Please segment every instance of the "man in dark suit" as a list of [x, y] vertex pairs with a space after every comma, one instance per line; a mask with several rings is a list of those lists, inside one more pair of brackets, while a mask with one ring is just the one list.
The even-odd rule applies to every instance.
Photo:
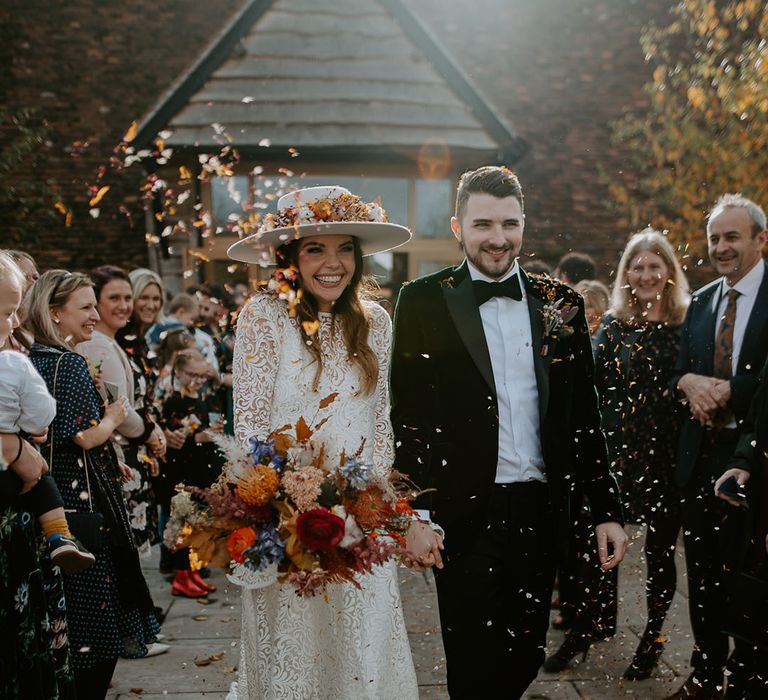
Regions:
[[675, 478], [683, 491], [683, 525], [689, 589], [689, 608], [695, 643], [692, 659], [693, 672], [682, 687], [669, 699], [704, 700], [721, 697], [726, 663], [729, 673], [729, 689], [725, 697], [742, 698], [739, 681], [746, 657], [751, 653], [740, 640], [735, 640], [735, 652], [728, 660], [728, 638], [722, 634], [724, 606], [730, 575], [736, 569], [747, 522], [744, 511], [734, 509], [715, 497], [713, 486], [734, 452], [740, 422], [744, 419], [758, 385], [758, 374], [768, 355], [768, 277], [761, 253], [768, 237], [765, 214], [759, 206], [740, 195], [724, 195], [708, 215], [707, 230], [709, 259], [721, 277], [694, 293], [682, 332], [680, 353], [672, 383], [691, 410], [681, 432]]
[[451, 698], [520, 698], [537, 673], [543, 658], [557, 546], [567, 542], [572, 492], [587, 493], [595, 523], [600, 561], [607, 570], [622, 560], [626, 545], [615, 481], [609, 474], [605, 440], [601, 432], [591, 348], [582, 299], [573, 289], [548, 277], [529, 277], [517, 264], [524, 229], [523, 196], [517, 177], [504, 167], [487, 166], [465, 174], [459, 185], [452, 229], [465, 254], [464, 264], [413, 281], [403, 288], [397, 302], [391, 380], [397, 468], [411, 477], [425, 492], [418, 505], [446, 530], [444, 566], [435, 571]]

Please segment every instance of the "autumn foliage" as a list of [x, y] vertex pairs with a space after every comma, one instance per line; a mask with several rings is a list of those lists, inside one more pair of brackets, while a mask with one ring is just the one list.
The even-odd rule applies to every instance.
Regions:
[[615, 139], [627, 149], [629, 159], [622, 182], [611, 182], [611, 191], [626, 227], [631, 230], [650, 224], [669, 231], [673, 241], [685, 250], [689, 267], [705, 255], [704, 217], [718, 196], [726, 192], [740, 192], [764, 204], [768, 172], [768, 5], [762, 0], [681, 0], [672, 8], [667, 25], [651, 25], [644, 30], [641, 42], [647, 60], [653, 68], [652, 80], [645, 86], [651, 104], [643, 116], [629, 116], [613, 126]]

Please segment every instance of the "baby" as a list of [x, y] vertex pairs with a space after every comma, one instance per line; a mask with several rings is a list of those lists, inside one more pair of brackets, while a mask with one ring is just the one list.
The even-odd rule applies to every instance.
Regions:
[[[26, 356], [13, 350], [0, 351], [0, 433], [17, 435], [19, 442], [18, 456], [5, 467], [16, 473], [24, 484], [22, 491], [24, 508], [30, 511], [37, 517], [47, 543], [51, 560], [65, 572], [72, 573], [82, 570], [95, 562], [95, 557], [73, 538], [68, 526], [61, 496], [53, 478], [47, 473], [37, 481], [28, 482], [26, 474], [14, 466], [21, 454], [23, 443], [22, 433], [28, 435], [33, 442], [43, 442], [47, 435], [48, 427], [56, 415], [56, 402], [50, 395], [44, 382]], [[18, 325], [17, 311], [21, 301], [23, 278], [20, 271], [11, 258], [0, 252], [0, 348]]]

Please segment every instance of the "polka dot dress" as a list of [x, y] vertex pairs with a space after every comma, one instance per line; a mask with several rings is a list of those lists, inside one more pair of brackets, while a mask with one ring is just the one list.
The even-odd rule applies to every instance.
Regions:
[[[145, 610], [123, 607], [117, 585], [112, 544], [107, 537], [108, 545], [98, 554], [96, 563], [81, 573], [64, 576], [72, 664], [75, 669], [86, 669], [100, 662], [121, 656], [132, 658], [144, 656], [160, 629], [150, 606]], [[59, 488], [67, 510], [90, 511], [81, 450], [71, 439], [74, 435], [96, 424], [101, 418], [101, 401], [89, 373], [85, 359], [73, 352], [62, 357], [56, 382], [57, 415], [49, 430], [54, 440], [51, 473]], [[30, 359], [52, 393], [56, 364], [61, 354], [59, 350], [35, 344]], [[114, 460], [102, 458], [102, 462], [117, 468]], [[46, 445], [42, 453], [48, 459], [50, 446]]]

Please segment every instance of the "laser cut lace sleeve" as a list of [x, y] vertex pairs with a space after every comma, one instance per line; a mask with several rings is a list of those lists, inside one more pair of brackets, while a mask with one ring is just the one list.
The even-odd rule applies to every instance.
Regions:
[[279, 307], [280, 302], [264, 294], [256, 294], [239, 315], [233, 363], [234, 428], [236, 437], [243, 442], [254, 435], [264, 440], [270, 432], [271, 407], [280, 360], [280, 341], [283, 322], [281, 316], [284, 310]]
[[394, 441], [392, 425], [390, 415], [390, 405], [388, 383], [392, 337], [392, 323], [388, 314], [379, 304], [366, 304], [371, 320], [371, 328], [369, 338], [369, 342], [378, 359], [379, 369], [377, 383], [375, 390], [376, 405], [375, 410], [375, 425], [373, 459], [374, 465], [377, 469], [385, 469], [388, 473], [394, 460]]

